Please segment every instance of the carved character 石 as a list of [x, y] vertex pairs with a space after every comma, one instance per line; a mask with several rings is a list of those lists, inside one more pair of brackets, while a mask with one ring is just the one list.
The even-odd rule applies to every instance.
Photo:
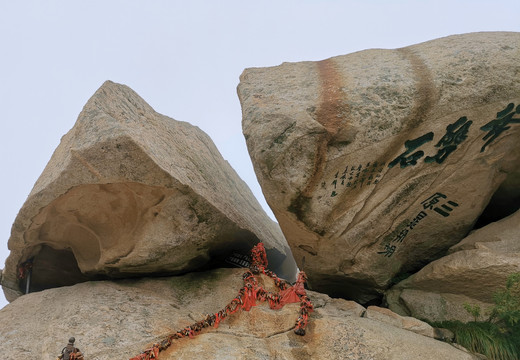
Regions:
[[407, 140], [404, 145], [407, 150], [392, 161], [388, 165], [389, 169], [400, 163], [400, 168], [404, 168], [408, 166], [413, 166], [417, 164], [417, 160], [424, 156], [424, 151], [420, 150], [413, 153], [409, 155], [414, 150], [428, 142], [433, 140], [434, 134], [432, 131], [416, 139], [412, 140]]

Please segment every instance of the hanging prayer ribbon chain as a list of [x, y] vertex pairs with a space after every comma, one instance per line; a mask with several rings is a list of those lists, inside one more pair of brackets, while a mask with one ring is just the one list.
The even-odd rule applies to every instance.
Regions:
[[[276, 274], [266, 268], [268, 264], [265, 249], [262, 243], [258, 243], [251, 251], [251, 264], [249, 270], [243, 274], [244, 285], [239, 291], [237, 296], [223, 309], [212, 315], [208, 315], [203, 319], [175, 333], [170, 335], [159, 343], [154, 344], [139, 355], [129, 360], [145, 360], [158, 359], [159, 353], [169, 347], [174, 340], [186, 337], [192, 338], [197, 335], [205, 328], [213, 326], [217, 328], [222, 320], [241, 309], [248, 311], [259, 302], [269, 301], [268, 302], [271, 309], [280, 309], [286, 304], [300, 302], [300, 306], [299, 315], [296, 321], [294, 332], [298, 335], [305, 336], [305, 331], [308, 321], [309, 313], [313, 311], [313, 306], [305, 291], [304, 285], [307, 280], [306, 274], [302, 271], [298, 274], [298, 278], [295, 284], [291, 286], [286, 282], [276, 276]], [[279, 289], [278, 293], [269, 292], [259, 285], [255, 275], [263, 274], [273, 279], [275, 286]]]

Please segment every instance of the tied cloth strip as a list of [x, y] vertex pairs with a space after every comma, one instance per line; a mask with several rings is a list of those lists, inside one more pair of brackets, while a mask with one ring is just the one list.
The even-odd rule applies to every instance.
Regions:
[[32, 269], [33, 264], [32, 263], [32, 259], [31, 259], [29, 260], [28, 260], [18, 266], [18, 273], [17, 275], [18, 279], [24, 279], [26, 278], [28, 274]]
[[[169, 336], [159, 343], [154, 344], [139, 355], [129, 360], [145, 360], [158, 359], [159, 353], [169, 347], [174, 340], [186, 337], [192, 338], [197, 335], [205, 328], [213, 326], [217, 328], [220, 322], [230, 315], [241, 309], [248, 311], [259, 302], [269, 301], [268, 302], [271, 309], [280, 309], [286, 304], [300, 302], [299, 314], [295, 324], [294, 332], [298, 335], [305, 336], [305, 331], [308, 321], [309, 313], [313, 311], [313, 306], [305, 291], [304, 285], [307, 280], [306, 274], [302, 271], [298, 274], [298, 278], [296, 282], [293, 286], [289, 286], [285, 281], [277, 277], [275, 273], [266, 269], [267, 265], [267, 259], [265, 249], [262, 243], [258, 243], [251, 251], [251, 267], [243, 275], [244, 286], [239, 291], [238, 295], [223, 309], [212, 315], [207, 315], [206, 318], [191, 325]], [[276, 293], [269, 292], [260, 286], [255, 276], [258, 274], [263, 274], [273, 279], [275, 285], [280, 291]]]

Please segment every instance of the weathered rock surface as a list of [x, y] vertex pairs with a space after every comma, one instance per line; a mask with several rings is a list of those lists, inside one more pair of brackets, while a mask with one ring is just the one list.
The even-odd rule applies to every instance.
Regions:
[[470, 231], [497, 189], [506, 183], [501, 198], [512, 198], [503, 215], [512, 214], [520, 202], [516, 186], [520, 167], [520, 84], [517, 80], [520, 69], [520, 32], [457, 35], [395, 50], [369, 50], [316, 62], [286, 63], [276, 67], [245, 69], [238, 88], [243, 114], [243, 131], [256, 173], [267, 200], [279, 222], [299, 266], [307, 272], [311, 289], [364, 302], [376, 299], [402, 274], [415, 272], [429, 262], [438, 258], [451, 246], [460, 241]]
[[130, 88], [107, 81], [86, 104], [73, 128], [65, 135], [16, 218], [9, 241], [10, 255], [6, 262], [3, 284], [7, 298], [11, 301], [18, 296], [17, 266], [33, 257], [33, 273], [30, 291], [72, 284], [99, 276], [119, 277], [155, 273], [174, 274], [217, 265], [234, 250], [247, 252], [259, 241], [264, 242], [271, 267], [279, 275], [290, 279], [295, 275], [296, 267], [287, 244], [277, 224], [268, 218], [248, 187], [222, 157], [209, 137], [197, 127], [158, 114]]
[[375, 306], [369, 306], [366, 310], [364, 317], [376, 320], [387, 323], [395, 327], [402, 328], [406, 330], [412, 331], [421, 335], [436, 338], [435, 329], [431, 326], [425, 322], [417, 319], [413, 317], [405, 316], [401, 316], [398, 314], [393, 312], [389, 309]]
[[399, 283], [387, 292], [386, 299], [390, 309], [400, 314], [436, 321], [451, 320], [472, 321], [475, 319], [464, 308], [464, 303], [480, 306], [482, 311], [480, 320], [485, 320], [488, 316], [493, 303], [493, 294], [505, 286], [507, 277], [514, 272], [520, 272], [520, 210], [503, 220], [488, 225], [474, 232], [450, 249], [450, 254], [427, 265], [417, 273]]
[[[88, 282], [24, 295], [0, 310], [0, 351], [3, 359], [13, 360], [22, 357], [46, 360], [54, 359], [70, 336], [76, 336], [76, 345], [84, 352], [86, 359], [127, 359], [138, 354], [149, 345], [223, 307], [235, 296], [242, 284], [241, 269], [219, 269], [204, 273], [192, 273], [178, 277], [132, 280]], [[445, 343], [371, 319], [359, 317], [363, 309], [360, 305], [342, 299], [332, 299], [323, 294], [309, 292], [317, 310], [311, 314], [307, 334], [301, 338], [292, 331], [299, 304], [290, 304], [277, 311], [271, 310], [266, 306], [258, 305], [249, 312], [239, 312], [229, 317], [216, 329], [207, 329], [195, 338], [178, 340], [166, 351], [160, 354], [160, 360], [197, 358], [212, 359], [367, 359], [380, 360], [397, 359], [401, 360], [432, 359], [473, 359], [473, 356]]]

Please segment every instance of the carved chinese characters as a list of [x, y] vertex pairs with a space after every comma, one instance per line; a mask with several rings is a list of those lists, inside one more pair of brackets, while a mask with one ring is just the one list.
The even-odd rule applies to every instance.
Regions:
[[398, 245], [401, 244], [410, 231], [414, 229], [415, 226], [428, 215], [427, 211], [432, 210], [444, 217], [448, 217], [455, 207], [460, 205], [452, 200], [440, 201], [445, 198], [446, 200], [447, 196], [441, 193], [437, 192], [421, 202], [424, 210], [422, 210], [408, 223], [404, 229], [400, 231], [390, 243], [384, 243], [381, 245], [385, 248], [381, 251], [376, 252], [385, 256], [386, 257], [391, 257], [394, 253]]
[[[461, 116], [457, 121], [446, 126], [446, 132], [435, 145], [437, 153], [425, 156], [425, 152], [421, 148], [426, 144], [434, 140], [435, 134], [431, 131], [417, 138], [405, 141], [404, 145], [405, 151], [387, 164], [388, 168], [392, 168], [397, 165], [401, 168], [405, 168], [409, 166], [415, 166], [418, 162], [422, 160], [426, 163], [433, 163], [442, 164], [453, 151], [457, 150], [458, 146], [468, 138], [468, 136], [477, 133], [477, 130], [470, 134], [470, 127], [474, 123], [465, 116]], [[371, 164], [369, 161], [366, 165], [352, 166], [346, 166], [342, 173], [338, 172], [334, 175], [334, 179], [330, 183], [332, 190], [330, 196], [333, 197], [338, 195], [338, 191], [342, 187], [355, 189], [374, 184], [378, 184], [381, 179], [381, 173], [385, 164], [379, 165], [376, 161]], [[485, 136], [481, 139], [484, 143], [480, 151], [484, 152], [486, 147], [496, 139], [500, 135], [511, 128], [508, 124], [520, 123], [520, 117], [512, 117], [516, 114], [520, 114], [520, 105], [515, 107], [515, 103], [509, 103], [507, 107], [497, 113], [496, 118], [492, 120], [480, 127], [480, 132], [485, 132]]]
[[[516, 106], [516, 108], [513, 113], [515, 105], [514, 103], [510, 103], [505, 109], [497, 113], [496, 119], [492, 120], [488, 123], [481, 127], [480, 129], [488, 132], [483, 138], [483, 140], [487, 140], [485, 144], [481, 147], [481, 152], [500, 135], [505, 131], [510, 129], [511, 126], [507, 126], [507, 125], [516, 123], [520, 123], [520, 119], [517, 114], [520, 114], [520, 105]], [[516, 115], [516, 117], [512, 116]]]

